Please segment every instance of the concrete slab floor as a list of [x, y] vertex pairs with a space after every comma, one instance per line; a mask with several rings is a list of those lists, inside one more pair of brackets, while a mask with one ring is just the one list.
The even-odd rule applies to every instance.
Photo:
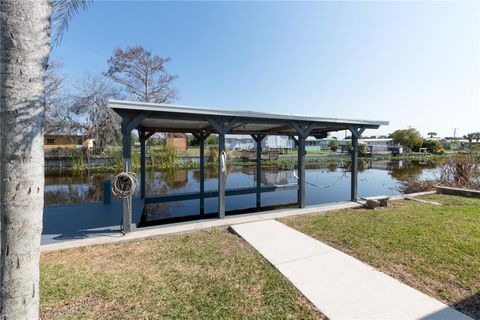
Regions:
[[138, 240], [153, 237], [178, 233], [190, 232], [215, 228], [224, 228], [236, 224], [269, 219], [275, 219], [290, 216], [318, 213], [325, 213], [331, 211], [343, 209], [361, 207], [360, 204], [353, 202], [340, 202], [298, 209], [289, 208], [230, 216], [228, 216], [223, 219], [208, 219], [154, 226], [134, 229], [134, 231], [124, 236], [119, 232], [118, 226], [115, 232], [113, 227], [109, 229], [113, 231], [107, 235], [91, 231], [86, 238], [73, 239], [71, 238], [53, 238], [43, 236], [41, 250], [43, 252], [85, 246], [99, 244], [118, 243], [118, 242]]

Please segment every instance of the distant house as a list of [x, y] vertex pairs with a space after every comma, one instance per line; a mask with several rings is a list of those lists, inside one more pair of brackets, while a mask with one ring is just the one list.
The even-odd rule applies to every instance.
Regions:
[[442, 145], [444, 149], [451, 150], [456, 150], [468, 148], [471, 145], [475, 144], [475, 140], [471, 142], [466, 139], [443, 138], [438, 138], [440, 139], [437, 139]]
[[85, 148], [89, 149], [94, 147], [94, 140], [87, 138], [82, 135], [77, 135], [55, 134], [45, 134], [44, 137], [44, 150], [59, 149], [76, 149]]
[[359, 139], [359, 143], [363, 144], [368, 148], [372, 150], [368, 150], [374, 153], [387, 153], [392, 151], [392, 148], [395, 148], [402, 147], [394, 143], [392, 138], [384, 138], [382, 139]]
[[165, 144], [168, 146], [175, 148], [176, 152], [185, 152], [187, 149], [187, 138], [186, 134], [180, 133], [168, 133], [165, 139]]
[[226, 147], [230, 150], [250, 150], [255, 148], [255, 142], [253, 138], [249, 135], [228, 135], [228, 133], [225, 137], [225, 143]]
[[[331, 138], [317, 139], [313, 137], [308, 137], [306, 140], [306, 151], [312, 151], [329, 150], [329, 143], [334, 140], [337, 141], [339, 147], [342, 151], [346, 151], [347, 147], [352, 144], [350, 139], [342, 139], [338, 140]], [[359, 144], [366, 146], [369, 150], [369, 152], [376, 153], [387, 153], [391, 152], [393, 148], [400, 147], [393, 143], [393, 139], [389, 138], [384, 138], [382, 139], [359, 139]]]
[[270, 149], [276, 149], [281, 150], [292, 149], [293, 143], [293, 142], [290, 137], [286, 136], [270, 135], [272, 136], [267, 136], [263, 141], [262, 143], [262, 147]]
[[317, 151], [329, 149], [328, 144], [335, 139], [328, 138], [322, 139], [318, 139], [312, 136], [310, 136], [306, 138], [305, 144], [305, 148], [307, 152], [310, 151]]
[[[227, 134], [225, 138], [225, 143], [227, 148], [231, 150], [251, 150], [255, 148], [256, 144], [253, 138], [249, 135], [229, 135]], [[271, 135], [266, 137], [262, 142], [262, 148], [267, 149], [283, 150], [288, 149], [292, 149], [292, 140], [287, 136], [283, 136]]]

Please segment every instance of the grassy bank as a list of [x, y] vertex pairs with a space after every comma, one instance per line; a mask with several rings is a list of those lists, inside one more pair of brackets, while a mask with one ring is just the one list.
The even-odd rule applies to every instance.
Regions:
[[[111, 164], [105, 165], [87, 165], [84, 163], [74, 163], [72, 170], [79, 173], [86, 172], [118, 172], [122, 170], [122, 161], [121, 157], [114, 157]], [[450, 155], [431, 155], [429, 156], [401, 156], [379, 157], [360, 157], [359, 159], [360, 165], [375, 161], [387, 161], [410, 160], [435, 161], [437, 160], [446, 159]], [[158, 161], [148, 165], [148, 169], [152, 170], [175, 169], [179, 169], [198, 168], [200, 163], [192, 161], [181, 162], [177, 161], [160, 162]], [[341, 158], [339, 157], [329, 157], [325, 157], [320, 159], [306, 159], [306, 164], [347, 164], [351, 162], [350, 157]], [[268, 160], [262, 162], [262, 167], [273, 167], [297, 164], [297, 160], [294, 157], [290, 159]], [[134, 152], [132, 155], [132, 166], [134, 171], [139, 171], [140, 165], [139, 154]], [[248, 167], [252, 166], [256, 166], [256, 162], [247, 162], [229, 161], [228, 164], [232, 166]], [[208, 168], [217, 167], [217, 162], [206, 162], [205, 165]]]
[[423, 198], [442, 203], [442, 207], [410, 201], [394, 201], [389, 209], [369, 210], [361, 209], [344, 211], [331, 214], [283, 219], [282, 221], [290, 226], [361, 260], [417, 289], [447, 303], [455, 308], [476, 318], [480, 318], [480, 199], [472, 199], [450, 196], [432, 195]]
[[210, 232], [199, 232], [188, 235], [180, 235], [120, 244], [89, 247], [43, 254], [41, 258], [41, 314], [43, 319], [237, 319], [321, 319], [322, 315], [278, 272], [247, 244], [238, 237], [225, 231], [214, 230]]

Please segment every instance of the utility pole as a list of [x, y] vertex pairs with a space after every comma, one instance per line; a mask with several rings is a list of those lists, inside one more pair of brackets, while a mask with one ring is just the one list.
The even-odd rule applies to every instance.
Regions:
[[459, 128], [453, 128], [454, 132], [454, 136], [453, 136], [455, 140], [456, 138], [456, 130]]

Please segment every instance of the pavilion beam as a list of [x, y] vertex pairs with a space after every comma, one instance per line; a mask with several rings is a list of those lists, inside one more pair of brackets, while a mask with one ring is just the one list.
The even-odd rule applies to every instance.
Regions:
[[145, 133], [145, 140], [147, 140], [151, 137], [156, 133], [155, 131], [151, 131], [147, 130], [144, 129]]
[[[122, 124], [122, 133], [123, 155], [123, 172], [132, 172], [131, 149], [131, 133], [132, 129], [130, 129], [128, 123], [128, 119], [123, 119]], [[128, 233], [132, 231], [132, 197], [131, 195], [123, 199], [123, 211], [122, 228], [124, 233]]]
[[305, 142], [310, 133], [313, 129], [315, 123], [301, 123], [293, 122], [290, 124], [294, 127], [298, 134], [297, 142], [298, 146], [298, 162], [297, 166], [298, 172], [298, 183], [297, 200], [299, 208], [305, 208]]
[[266, 136], [267, 135], [263, 135], [260, 134], [256, 135], [252, 135], [252, 138], [255, 140], [256, 144], [256, 209], [260, 211], [261, 205], [261, 162], [262, 146], [262, 142]]
[[364, 132], [365, 128], [361, 127], [360, 128], [354, 127], [348, 127], [352, 135], [352, 140], [351, 163], [351, 201], [358, 201], [358, 140], [361, 134]]
[[207, 133], [193, 133], [194, 136], [198, 139], [200, 148], [200, 215], [204, 217], [205, 211], [205, 158], [205, 144], [206, 138], [211, 134]]
[[127, 130], [131, 132], [132, 130], [137, 128], [142, 122], [143, 120], [152, 114], [151, 112], [143, 111], [142, 111], [132, 117], [124, 118], [123, 117], [124, 124], [121, 126], [125, 126], [125, 130]]

